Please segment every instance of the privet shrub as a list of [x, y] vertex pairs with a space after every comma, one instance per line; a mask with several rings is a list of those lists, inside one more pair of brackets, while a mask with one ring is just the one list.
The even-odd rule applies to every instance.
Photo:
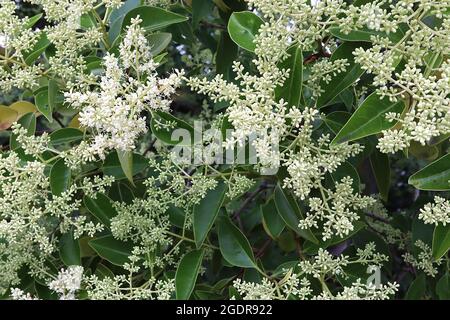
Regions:
[[27, 10], [14, 1], [0, 0], [0, 88], [5, 104], [0, 107], [1, 148], [0, 161], [0, 292], [6, 299], [450, 299], [450, 202], [446, 199], [450, 185], [450, 84], [450, 0], [187, 0], [181, 1], [159, 0], [27, 0]]

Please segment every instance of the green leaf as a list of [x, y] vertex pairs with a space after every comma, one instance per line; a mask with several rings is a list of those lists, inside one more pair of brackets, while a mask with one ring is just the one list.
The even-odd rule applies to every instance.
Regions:
[[437, 260], [444, 256], [450, 248], [450, 223], [445, 226], [444, 226], [440, 224], [435, 227], [435, 229], [433, 234], [432, 251], [433, 257], [436, 261]]
[[231, 16], [228, 23], [228, 31], [231, 38], [237, 45], [246, 50], [252, 52], [256, 49], [256, 45], [254, 41], [260, 27], [263, 23], [262, 19], [253, 13], [248, 11], [244, 11], [242, 12], [234, 12]]
[[69, 188], [71, 181], [71, 170], [66, 165], [64, 159], [59, 159], [52, 167], [50, 173], [50, 184], [51, 190], [53, 194], [59, 196], [65, 191]]
[[40, 91], [36, 94], [35, 99], [35, 104], [40, 113], [42, 113], [49, 122], [53, 122], [52, 114], [53, 110], [50, 104], [49, 105], [48, 95], [48, 91], [46, 90], [44, 91]]
[[370, 162], [374, 176], [376, 181], [377, 187], [382, 199], [387, 202], [389, 192], [391, 175], [389, 158], [387, 154], [382, 153], [376, 149], [370, 156]]
[[216, 70], [217, 74], [222, 74], [226, 80], [230, 80], [232, 77], [232, 70], [231, 68], [233, 63], [236, 59], [238, 54], [238, 47], [232, 40], [227, 32], [223, 31], [221, 34], [216, 53]]
[[83, 200], [84, 204], [91, 214], [95, 216], [99, 221], [109, 228], [111, 224], [111, 219], [117, 215], [117, 211], [115, 209], [112, 204], [112, 200], [104, 194], [98, 193], [97, 194], [95, 199], [87, 196], [84, 196]]
[[109, 18], [110, 26], [108, 33], [108, 38], [110, 43], [113, 43], [115, 39], [119, 36], [124, 18], [127, 13], [141, 5], [141, 0], [127, 0], [118, 8], [113, 10]]
[[192, 0], [192, 19], [193, 27], [196, 28], [199, 24], [200, 21], [205, 18], [212, 13], [213, 10], [215, 6], [213, 1], [209, 0]]
[[218, 237], [220, 250], [224, 259], [232, 265], [244, 268], [252, 268], [257, 266], [256, 263], [251, 246], [244, 234], [233, 224], [227, 216], [223, 215], [217, 219]]
[[355, 140], [372, 135], [391, 128], [395, 125], [395, 122], [389, 122], [385, 117], [388, 112], [392, 112], [400, 114], [404, 111], [405, 105], [403, 101], [391, 102], [388, 97], [381, 98], [377, 93], [374, 93], [369, 96], [353, 114], [349, 120], [339, 132], [333, 140], [331, 144], [336, 144]]
[[192, 251], [183, 256], [180, 262], [176, 272], [175, 279], [176, 295], [176, 299], [183, 300], [189, 299], [191, 295], [197, 279], [204, 253], [204, 249]]
[[327, 115], [324, 121], [328, 128], [335, 134], [337, 134], [347, 122], [351, 116], [352, 115], [348, 112], [344, 111], [336, 111]]
[[134, 187], [133, 176], [133, 153], [130, 151], [125, 151], [117, 150], [117, 153], [118, 157], [122, 170], [127, 178]]
[[[172, 145], [178, 145], [183, 146], [190, 145], [194, 136], [194, 128], [190, 125], [184, 121], [175, 117], [168, 113], [158, 111], [153, 113], [153, 116], [151, 120], [150, 125], [152, 132], [157, 138], [167, 144]], [[181, 129], [185, 131], [179, 133], [182, 133], [182, 136], [176, 136], [179, 140], [172, 140], [175, 129]], [[174, 127], [170, 125], [174, 123]], [[169, 128], [163, 126], [170, 126]]]
[[124, 242], [116, 239], [111, 235], [105, 235], [107, 236], [100, 237], [93, 240], [89, 241], [89, 245], [96, 251], [99, 256], [115, 265], [121, 266], [125, 263], [130, 262], [128, 258], [132, 253], [133, 247], [133, 243]]
[[372, 42], [371, 37], [374, 36], [380, 36], [384, 38], [388, 38], [395, 43], [399, 42], [403, 38], [403, 33], [400, 29], [395, 33], [386, 34], [385, 32], [377, 31], [366, 28], [362, 28], [358, 30], [352, 30], [347, 34], [341, 32], [339, 27], [331, 27], [330, 30], [331, 34], [340, 39], [346, 41], [353, 41]]
[[46, 49], [50, 44], [50, 41], [49, 41], [45, 32], [42, 32], [39, 37], [38, 41], [36, 43], [33, 47], [33, 48], [23, 54], [23, 58], [26, 64], [31, 66], [39, 57]]
[[131, 24], [131, 19], [136, 17], [139, 15], [142, 20], [140, 26], [148, 32], [158, 30], [166, 27], [170, 25], [183, 22], [188, 20], [188, 18], [184, 16], [165, 10], [160, 8], [149, 6], [140, 6], [142, 7], [135, 8], [129, 11], [124, 17], [121, 29], [124, 30], [127, 26]]
[[172, 35], [170, 33], [164, 32], [158, 32], [160, 33], [155, 33], [147, 36], [147, 39], [151, 47], [150, 51], [151, 51], [152, 56], [156, 56], [162, 52], [164, 50], [165, 50], [170, 43], [172, 39]]
[[[30, 136], [34, 135], [36, 130], [36, 117], [34, 113], [35, 112], [30, 112], [21, 117], [17, 122], [24, 128], [27, 129], [27, 135]], [[15, 150], [19, 148], [19, 144], [17, 140], [17, 136], [15, 134], [11, 134], [10, 141], [10, 146], [11, 150]]]
[[450, 154], [448, 154], [430, 164], [414, 174], [409, 178], [408, 183], [412, 185], [416, 188], [420, 190], [441, 191], [450, 190]]
[[276, 207], [274, 199], [270, 199], [266, 204], [260, 207], [262, 212], [263, 220], [263, 224], [264, 228], [271, 238], [275, 239], [278, 238], [285, 227], [284, 221], [278, 213]]
[[61, 128], [51, 133], [49, 137], [50, 137], [50, 143], [54, 146], [58, 146], [62, 144], [66, 144], [79, 141], [83, 139], [84, 134], [81, 130], [74, 128]]
[[61, 259], [66, 266], [77, 265], [81, 265], [81, 259], [80, 246], [78, 240], [74, 239], [73, 230], [65, 233], [60, 237], [59, 244], [59, 254]]
[[274, 197], [275, 202], [278, 213], [287, 226], [294, 231], [301, 237], [310, 241], [314, 243], [318, 243], [317, 239], [312, 232], [308, 229], [302, 229], [299, 227], [299, 223], [303, 216], [299, 207], [295, 199], [285, 193], [283, 189], [278, 185], [275, 190]]
[[[334, 182], [334, 184], [340, 183], [341, 182], [343, 178], [348, 177], [352, 178], [352, 187], [355, 192], [359, 193], [360, 191], [360, 179], [359, 175], [357, 171], [353, 165], [347, 161], [339, 165], [338, 169], [331, 173], [331, 176]], [[329, 186], [332, 188], [335, 186]]]
[[419, 300], [425, 295], [426, 287], [426, 279], [425, 274], [420, 274], [411, 284], [406, 294], [405, 299], [408, 300]]
[[50, 110], [54, 110], [56, 109], [57, 97], [59, 90], [59, 88], [57, 83], [55, 80], [51, 79], [48, 83], [48, 105]]
[[289, 57], [280, 65], [280, 69], [289, 69], [289, 77], [281, 87], [277, 88], [276, 93], [277, 98], [282, 98], [288, 103], [287, 107], [291, 108], [292, 106], [299, 107], [301, 103], [302, 88], [303, 76], [303, 54], [301, 48], [297, 46], [293, 46], [287, 50]]
[[440, 300], [450, 300], [450, 275], [447, 271], [447, 273], [443, 275], [437, 283], [436, 286], [436, 293], [438, 296]]
[[214, 190], [209, 190], [204, 198], [199, 202], [201, 203], [195, 205], [193, 209], [193, 227], [194, 237], [197, 248], [200, 248], [207, 236], [214, 222], [223, 203], [227, 189], [227, 186], [222, 180]]
[[[125, 179], [127, 177], [123, 169], [120, 161], [117, 152], [111, 152], [106, 158], [103, 164], [102, 168], [105, 175], [113, 176], [117, 180]], [[133, 154], [133, 159], [132, 176], [136, 175], [144, 170], [149, 166], [148, 161], [146, 158], [139, 154]]]
[[26, 28], [31, 28], [42, 18], [43, 14], [41, 13], [39, 13], [27, 19], [26, 24], [23, 26]]
[[353, 53], [356, 48], [368, 46], [357, 42], [345, 42], [338, 47], [329, 60], [334, 61], [340, 59], [347, 59], [348, 66], [347, 66], [345, 71], [340, 73], [333, 77], [329, 83], [321, 82], [321, 87], [323, 92], [317, 101], [317, 107], [324, 107], [344, 90], [358, 80], [364, 72], [359, 65], [355, 63]]

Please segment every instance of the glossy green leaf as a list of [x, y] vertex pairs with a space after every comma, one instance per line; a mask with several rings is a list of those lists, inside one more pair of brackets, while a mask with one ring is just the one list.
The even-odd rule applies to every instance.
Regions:
[[68, 232], [64, 233], [61, 237], [59, 241], [59, 254], [61, 259], [66, 266], [77, 265], [81, 265], [81, 258], [80, 247], [78, 239], [74, 239], [73, 230]]
[[443, 191], [450, 190], [450, 154], [448, 154], [430, 164], [414, 174], [409, 178], [408, 183], [412, 185], [416, 188], [420, 190]]
[[48, 95], [48, 91], [46, 90], [44, 91], [39, 91], [35, 97], [35, 104], [40, 113], [41, 113], [46, 117], [49, 122], [53, 122], [53, 119], [52, 114], [53, 110], [50, 104], [49, 105]]
[[288, 227], [297, 233], [301, 237], [310, 241], [314, 243], [318, 243], [317, 239], [312, 232], [308, 229], [302, 229], [299, 227], [299, 223], [303, 216], [300, 208], [297, 203], [295, 199], [285, 193], [285, 191], [278, 185], [275, 190], [274, 197], [275, 202], [278, 213]]
[[33, 47], [33, 48], [23, 54], [23, 58], [26, 64], [28, 65], [32, 65], [46, 49], [50, 44], [50, 42], [47, 37], [45, 32], [42, 32], [39, 37], [38, 41], [36, 43]]
[[93, 240], [89, 241], [89, 244], [99, 256], [115, 265], [121, 266], [125, 263], [129, 262], [128, 258], [132, 253], [133, 247], [133, 243], [124, 242], [116, 239], [111, 235], [106, 235]]
[[[104, 174], [112, 176], [117, 180], [125, 179], [127, 177], [123, 169], [120, 161], [117, 152], [111, 152], [106, 158], [104, 162], [102, 167]], [[139, 173], [145, 170], [149, 166], [148, 161], [146, 158], [139, 154], [135, 153], [133, 156], [132, 177]]]
[[95, 216], [102, 223], [109, 228], [111, 224], [111, 219], [118, 214], [117, 213], [116, 209], [113, 207], [111, 199], [105, 195], [98, 192], [95, 199], [87, 196], [84, 196], [83, 200], [84, 204], [91, 214]]
[[445, 226], [441, 225], [443, 224], [438, 224], [440, 225], [436, 226], [433, 234], [432, 251], [433, 257], [436, 261], [437, 260], [444, 256], [450, 248], [450, 223]]
[[362, 47], [366, 48], [366, 45], [358, 42], [345, 42], [338, 47], [330, 59], [332, 61], [343, 59], [347, 59], [348, 66], [347, 66], [345, 71], [333, 76], [329, 83], [321, 82], [321, 87], [324, 91], [317, 100], [317, 107], [324, 107], [343, 91], [361, 77], [364, 72], [358, 64], [354, 60], [353, 51], [357, 48]]
[[198, 27], [199, 24], [201, 20], [205, 18], [210, 14], [211, 14], [215, 6], [213, 1], [209, 0], [192, 0], [192, 21], [194, 28]]
[[27, 20], [24, 27], [27, 28], [31, 28], [43, 17], [43, 13], [39, 13], [27, 19]]
[[289, 57], [280, 65], [280, 69], [289, 69], [289, 77], [281, 87], [277, 88], [276, 93], [277, 98], [282, 98], [288, 103], [287, 107], [289, 108], [293, 106], [299, 107], [301, 103], [302, 88], [303, 76], [303, 54], [301, 48], [297, 46], [293, 46], [287, 50]]
[[391, 122], [386, 119], [386, 113], [391, 112], [401, 114], [406, 106], [402, 100], [395, 102], [391, 102], [388, 97], [381, 98], [377, 93], [373, 93], [363, 102], [336, 136], [332, 142], [332, 144], [336, 144], [355, 140], [375, 134], [393, 127], [396, 122]]
[[270, 199], [265, 205], [261, 206], [261, 209], [263, 217], [263, 225], [266, 231], [270, 237], [274, 239], [278, 238], [285, 227], [284, 221], [278, 213], [274, 200]]
[[123, 172], [132, 185], [134, 185], [133, 178], [133, 153], [130, 151], [125, 151], [117, 150], [117, 155]]
[[216, 53], [216, 72], [223, 75], [225, 80], [230, 80], [232, 77], [232, 63], [236, 60], [238, 53], [238, 47], [232, 40], [227, 32], [223, 31], [221, 34], [218, 46]]
[[[352, 178], [352, 186], [354, 191], [358, 193], [360, 192], [360, 179], [359, 175], [357, 171], [353, 165], [347, 161], [339, 165], [338, 169], [331, 173], [331, 176], [334, 182], [334, 184], [341, 183], [344, 178], [348, 177]], [[334, 188], [334, 185], [329, 187]]]
[[370, 155], [370, 162], [373, 173], [376, 181], [377, 187], [382, 199], [387, 202], [390, 186], [391, 174], [390, 167], [390, 163], [389, 158], [387, 154], [382, 153], [377, 149]]
[[79, 141], [83, 139], [84, 134], [81, 130], [74, 128], [61, 128], [51, 133], [49, 137], [50, 137], [50, 142], [53, 146], [57, 146], [62, 144], [66, 144]]
[[247, 51], [254, 52], [256, 45], [254, 41], [260, 27], [263, 23], [262, 19], [255, 14], [251, 12], [247, 11], [241, 12], [234, 12], [231, 16], [228, 23], [228, 31], [231, 38], [236, 44]]
[[131, 19], [136, 17], [139, 15], [143, 22], [139, 25], [147, 31], [153, 31], [161, 29], [173, 24], [179, 23], [188, 20], [188, 18], [182, 15], [177, 14], [157, 7], [147, 6], [143, 6], [132, 9], [125, 16], [123, 20], [122, 27], [122, 31], [131, 23]]
[[411, 284], [406, 294], [405, 299], [408, 300], [419, 300], [424, 297], [426, 289], [426, 279], [425, 274], [420, 274]]
[[57, 97], [59, 89], [57, 82], [55, 80], [51, 79], [48, 83], [48, 101], [49, 109], [51, 110], [55, 110], [56, 108], [57, 101]]
[[340, 39], [346, 41], [353, 41], [372, 42], [372, 36], [376, 36], [387, 37], [395, 43], [401, 40], [404, 34], [400, 29], [395, 33], [386, 34], [385, 32], [377, 31], [366, 28], [362, 28], [357, 30], [352, 30], [348, 33], [341, 32], [339, 27], [331, 27], [330, 30], [331, 34]]
[[450, 300], [450, 275], [448, 272], [442, 276], [439, 280], [436, 285], [436, 293], [438, 296], [440, 300]]
[[50, 173], [50, 183], [51, 189], [53, 194], [59, 196], [65, 191], [67, 191], [71, 183], [71, 171], [69, 167], [65, 163], [64, 159], [59, 159], [52, 167]]
[[[36, 117], [34, 113], [30, 112], [21, 117], [17, 122], [24, 128], [27, 129], [27, 135], [30, 136], [34, 135], [36, 130]], [[17, 136], [15, 134], [11, 134], [10, 141], [10, 146], [11, 150], [15, 150], [19, 148], [19, 144], [17, 140]]]
[[177, 269], [175, 277], [176, 299], [182, 300], [186, 300], [190, 298], [196, 282], [204, 253], [203, 249], [192, 251], [183, 256], [181, 260]]
[[227, 189], [227, 185], [221, 181], [214, 190], [209, 190], [204, 198], [199, 202], [201, 203], [195, 205], [193, 209], [193, 227], [194, 237], [197, 248], [200, 248], [207, 236], [212, 226], [215, 221], [219, 211], [223, 203]]
[[249, 268], [256, 267], [256, 263], [251, 246], [244, 234], [233, 224], [227, 216], [223, 215], [217, 219], [217, 223], [218, 235], [220, 250], [224, 259], [230, 264], [238, 267]]
[[159, 54], [164, 50], [165, 50], [170, 43], [172, 39], [172, 35], [170, 33], [164, 32], [159, 32], [147, 36], [147, 39], [151, 47], [151, 53], [153, 56], [157, 56]]
[[349, 112], [343, 111], [336, 111], [327, 115], [324, 121], [328, 128], [335, 134], [337, 134], [347, 122], [350, 119], [351, 115]]

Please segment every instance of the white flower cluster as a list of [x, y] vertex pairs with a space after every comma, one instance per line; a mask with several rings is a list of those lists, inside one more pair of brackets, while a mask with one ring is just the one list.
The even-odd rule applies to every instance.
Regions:
[[0, 36], [3, 40], [0, 46], [0, 89], [4, 91], [9, 91], [14, 87], [24, 87], [36, 85], [40, 70], [37, 66], [28, 66], [24, 60], [24, 53], [29, 53], [37, 42], [40, 36], [40, 32], [35, 32], [28, 26], [29, 18], [20, 19], [14, 13], [16, 9], [16, 5], [15, 1], [7, 0], [0, 0]]
[[450, 224], [450, 202], [442, 197], [435, 196], [434, 203], [429, 203], [424, 206], [424, 208], [420, 209], [419, 219], [421, 219], [427, 224], [434, 224], [436, 225], [441, 224], [445, 226], [446, 224]]
[[63, 269], [58, 273], [57, 278], [49, 283], [48, 286], [50, 289], [58, 293], [60, 300], [74, 300], [76, 299], [75, 295], [80, 288], [83, 277], [84, 270], [82, 266], [69, 266], [66, 270]]
[[72, 91], [65, 94], [65, 101], [71, 106], [80, 110], [79, 117], [80, 124], [94, 132], [91, 145], [82, 147], [88, 148], [85, 152], [104, 158], [108, 150], [113, 149], [120, 151], [129, 151], [134, 149], [137, 137], [146, 131], [146, 118], [142, 115], [143, 111], [168, 110], [171, 102], [168, 98], [173, 95], [181, 80], [181, 73], [175, 72], [165, 79], [158, 78], [156, 72], [157, 64], [153, 61], [149, 45], [144, 35], [144, 31], [139, 25], [142, 20], [138, 17], [132, 21], [121, 44], [119, 58], [107, 53], [104, 59], [105, 74], [101, 78], [99, 87], [90, 88], [88, 85], [82, 92]]
[[52, 195], [47, 170], [47, 163], [42, 156], [43, 151], [54, 151], [47, 146], [48, 138], [26, 136], [26, 130], [15, 124], [13, 133], [18, 134], [17, 141], [23, 142], [25, 155], [30, 155], [38, 159], [25, 161], [17, 152], [0, 153], [0, 195], [2, 199], [0, 207], [0, 291], [2, 291], [10, 284], [18, 282], [17, 273], [22, 266], [29, 265], [33, 272], [39, 275], [46, 270], [44, 260], [56, 250], [57, 244], [53, 234], [57, 229], [64, 234], [72, 229], [76, 238], [85, 233], [92, 235], [96, 232], [102, 230], [103, 225], [89, 220], [85, 214], [75, 214], [81, 208], [81, 200], [76, 197], [80, 191], [91, 195], [100, 191], [111, 185], [114, 180], [110, 177], [95, 177], [92, 181], [87, 179], [75, 182], [64, 192], [60, 196]]
[[406, 252], [403, 256], [405, 262], [408, 263], [414, 267], [421, 270], [426, 274], [434, 278], [438, 273], [437, 267], [443, 262], [443, 258], [436, 260], [433, 257], [431, 248], [425, 243], [421, 240], [417, 240], [414, 244], [420, 251], [416, 258], [412, 253]]
[[[320, 249], [313, 261], [301, 261], [299, 264], [299, 272], [295, 272], [291, 269], [286, 271], [284, 277], [279, 281], [265, 278], [259, 283], [255, 283], [244, 281], [237, 279], [232, 283], [243, 299], [250, 300], [261, 299], [265, 300], [280, 299], [289, 299], [296, 298], [302, 300], [310, 299], [317, 300], [353, 300], [357, 299], [370, 300], [380, 300], [389, 299], [398, 289], [399, 285], [396, 283], [389, 283], [377, 286], [371, 283], [364, 284], [361, 279], [357, 279], [351, 286], [346, 286], [340, 291], [333, 294], [329, 288], [326, 282], [330, 277], [338, 276], [347, 277], [344, 270], [346, 266], [353, 264], [369, 265], [373, 267], [378, 266], [384, 261], [387, 261], [388, 257], [375, 252], [375, 243], [368, 243], [364, 249], [358, 249], [357, 254], [358, 258], [354, 260], [350, 260], [348, 256], [342, 255], [334, 258], [327, 250]], [[306, 276], [311, 276], [319, 280], [322, 285], [322, 291], [315, 294], [310, 282]]]
[[311, 197], [308, 200], [310, 211], [307, 212], [305, 219], [301, 220], [299, 226], [304, 229], [313, 227], [318, 228], [318, 221], [324, 221], [323, 225], [322, 238], [325, 241], [335, 235], [342, 237], [349, 234], [354, 229], [353, 222], [359, 219], [358, 210], [363, 209], [373, 204], [374, 199], [367, 196], [362, 196], [355, 194], [352, 185], [353, 181], [350, 177], [346, 177], [336, 184], [336, 191], [331, 191], [319, 186], [322, 196], [321, 198]]

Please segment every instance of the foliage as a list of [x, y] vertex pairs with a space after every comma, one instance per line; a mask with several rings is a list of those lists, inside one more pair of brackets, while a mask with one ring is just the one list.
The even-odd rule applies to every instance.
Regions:
[[6, 299], [448, 299], [450, 295], [450, 139], [450, 0], [352, 0], [174, 0], [29, 0], [23, 2], [0, 0], [0, 102], [0, 165], [0, 295]]

